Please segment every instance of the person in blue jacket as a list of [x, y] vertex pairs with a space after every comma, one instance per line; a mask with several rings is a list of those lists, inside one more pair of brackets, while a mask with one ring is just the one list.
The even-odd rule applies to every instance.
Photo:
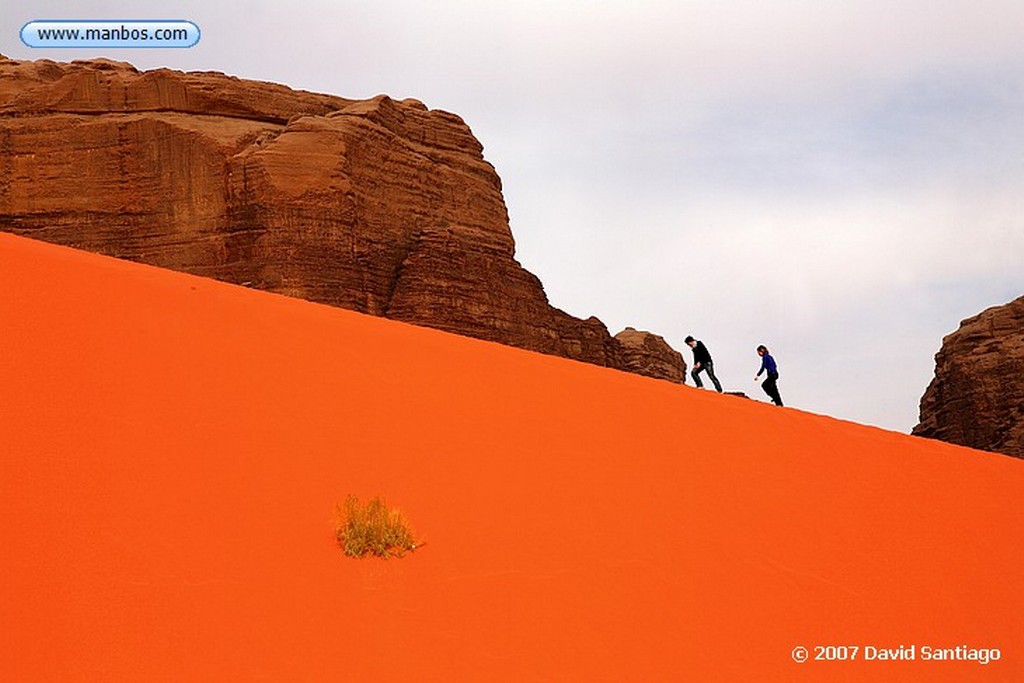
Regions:
[[769, 352], [766, 346], [760, 344], [756, 350], [762, 361], [761, 367], [754, 379], [755, 382], [759, 380], [761, 374], [767, 372], [767, 378], [761, 385], [766, 394], [771, 398], [773, 403], [778, 406], [783, 406], [777, 383], [779, 376], [778, 370], [776, 362]]

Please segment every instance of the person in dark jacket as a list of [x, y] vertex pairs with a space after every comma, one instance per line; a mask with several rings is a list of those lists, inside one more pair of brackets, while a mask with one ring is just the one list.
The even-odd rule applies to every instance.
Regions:
[[776, 362], [769, 352], [766, 346], [760, 345], [756, 350], [762, 361], [761, 367], [754, 379], [755, 382], [758, 381], [762, 373], [767, 372], [767, 379], [761, 385], [766, 394], [771, 398], [773, 403], [778, 406], [783, 406], [777, 383], [779, 376], [778, 370]]
[[702, 372], [706, 371], [718, 392], [722, 393], [722, 388], [714, 373], [713, 365], [713, 361], [709, 352], [702, 341], [696, 340], [691, 336], [687, 336], [685, 342], [693, 351], [694, 363], [691, 375], [697, 388], [702, 388], [703, 384], [699, 375]]

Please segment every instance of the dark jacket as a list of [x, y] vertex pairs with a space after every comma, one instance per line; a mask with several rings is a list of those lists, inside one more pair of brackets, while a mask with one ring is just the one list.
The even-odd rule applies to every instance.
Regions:
[[712, 363], [713, 362], [710, 354], [708, 350], [705, 346], [702, 341], [697, 341], [693, 351], [694, 360], [695, 364], [699, 363], [702, 367]]

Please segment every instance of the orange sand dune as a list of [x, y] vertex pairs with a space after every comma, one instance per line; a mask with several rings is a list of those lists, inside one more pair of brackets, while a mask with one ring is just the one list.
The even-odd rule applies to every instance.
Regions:
[[[0, 559], [0, 680], [617, 681], [1017, 681], [1024, 680], [1024, 543], [1024, 462], [473, 340], [0, 234]], [[427, 544], [401, 561], [344, 558], [333, 539], [334, 506], [349, 494], [384, 497], [405, 512]], [[922, 661], [923, 645], [1001, 648], [1001, 660], [989, 663]], [[804, 645], [858, 645], [856, 661], [796, 663], [790, 653]], [[915, 646], [915, 661], [865, 661], [867, 647]]]

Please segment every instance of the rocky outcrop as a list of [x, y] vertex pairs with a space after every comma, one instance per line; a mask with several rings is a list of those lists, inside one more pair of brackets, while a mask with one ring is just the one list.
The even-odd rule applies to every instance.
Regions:
[[632, 372], [653, 377], [659, 377], [680, 383], [685, 383], [687, 365], [681, 353], [672, 348], [661, 336], [645, 331], [639, 331], [631, 327], [627, 328], [615, 335], [615, 339], [622, 345], [624, 368]]
[[0, 59], [0, 230], [444, 330], [677, 381], [683, 376], [661, 346], [620, 344], [595, 317], [582, 321], [550, 306], [539, 281], [517, 263], [499, 178], [467, 125], [457, 115], [429, 109], [416, 100], [396, 101], [385, 96], [356, 100], [293, 90], [280, 85], [242, 80], [217, 73], [183, 73], [164, 69], [142, 72], [127, 64], [102, 60], [65, 63]]
[[915, 435], [930, 437], [957, 444], [1024, 458], [1024, 296], [1004, 305], [990, 308], [978, 315], [963, 321], [958, 330], [946, 336], [936, 357], [935, 375], [920, 402], [920, 423], [912, 430]]

